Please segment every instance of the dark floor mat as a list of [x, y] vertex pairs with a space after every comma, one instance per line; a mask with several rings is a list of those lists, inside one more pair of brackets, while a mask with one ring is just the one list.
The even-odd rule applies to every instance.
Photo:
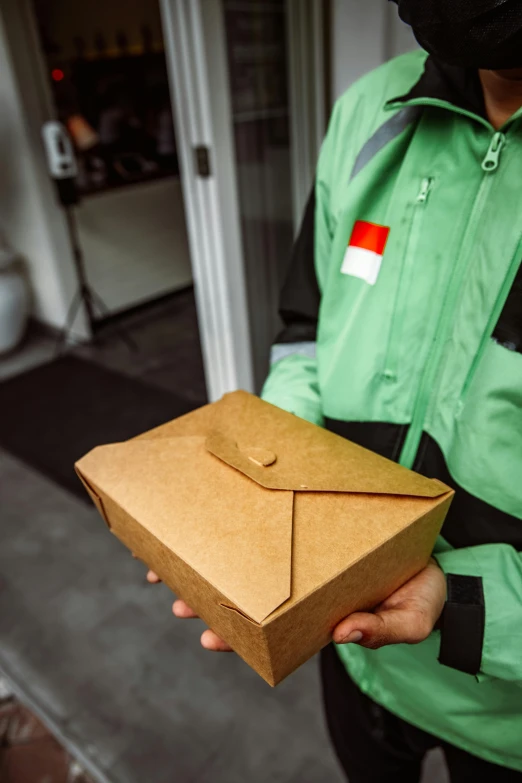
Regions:
[[74, 462], [93, 447], [105, 443], [123, 441], [187, 412], [195, 407], [194, 403], [125, 375], [107, 369], [95, 363], [67, 355], [0, 384], [0, 445], [63, 487], [89, 502], [88, 498], [73, 469]]

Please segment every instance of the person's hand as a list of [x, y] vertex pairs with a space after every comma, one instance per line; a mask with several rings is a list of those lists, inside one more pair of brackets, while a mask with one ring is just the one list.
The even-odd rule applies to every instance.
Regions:
[[373, 612], [356, 612], [343, 619], [333, 630], [333, 641], [339, 643], [355, 642], [367, 648], [376, 649], [385, 645], [403, 643], [414, 644], [422, 642], [430, 635], [440, 616], [446, 599], [446, 582], [444, 574], [435, 560], [431, 559], [428, 566], [376, 607]]
[[[231, 647], [215, 633], [210, 629], [206, 629], [203, 633], [200, 640], [203, 647], [208, 650], [213, 651], [228, 652], [233, 651]], [[189, 606], [183, 600], [179, 599], [173, 603], [172, 609], [173, 613], [177, 618], [188, 619], [197, 618], [197, 616]], [[154, 584], [161, 581], [155, 572], [149, 570], [146, 577], [149, 583]]]
[[[405, 643], [414, 644], [425, 640], [432, 631], [440, 616], [446, 599], [446, 582], [444, 574], [433, 558], [428, 566], [391, 595], [371, 612], [356, 612], [343, 619], [335, 628], [332, 635], [333, 641], [337, 643], [356, 642], [367, 648], [375, 649], [390, 644]], [[211, 630], [207, 628], [201, 636], [201, 644], [205, 649], [215, 651], [231, 651], [230, 646]], [[184, 601], [178, 599], [173, 604], [172, 611], [176, 617], [184, 619], [198, 617]], [[147, 580], [151, 583], [158, 583], [160, 579], [152, 570], [147, 573]]]

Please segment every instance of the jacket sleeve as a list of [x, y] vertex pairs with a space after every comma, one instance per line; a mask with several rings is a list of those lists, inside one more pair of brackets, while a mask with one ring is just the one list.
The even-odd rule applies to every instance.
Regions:
[[271, 369], [262, 391], [263, 399], [321, 426], [323, 418], [317, 368], [316, 349], [317, 328], [321, 294], [317, 274], [318, 266], [323, 268], [327, 265], [330, 254], [333, 232], [329, 206], [331, 149], [334, 142], [337, 110], [334, 109], [326, 138], [323, 144], [317, 170], [316, 180], [309, 197], [298, 236], [294, 244], [288, 272], [281, 294], [279, 312], [284, 326], [271, 349]]
[[285, 325], [271, 349], [271, 368], [262, 392], [262, 398], [316, 424], [322, 425], [321, 403], [317, 376], [316, 339], [320, 294], [315, 272], [314, 255], [316, 196], [314, 186], [308, 200], [299, 234], [294, 244], [289, 270], [281, 293], [279, 313]]
[[522, 555], [508, 544], [497, 543], [435, 552], [435, 556], [440, 566], [446, 574], [448, 589], [447, 601], [441, 620], [441, 641], [440, 662], [476, 676], [479, 681], [492, 677], [515, 682], [522, 683]]

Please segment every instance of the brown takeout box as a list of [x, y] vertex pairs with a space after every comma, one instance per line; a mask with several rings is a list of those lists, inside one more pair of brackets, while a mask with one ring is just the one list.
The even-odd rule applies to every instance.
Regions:
[[351, 611], [372, 608], [426, 565], [454, 493], [439, 481], [426, 478], [244, 392], [234, 392], [213, 403], [127, 442], [97, 447], [76, 464], [77, 472], [111, 531], [181, 597], [271, 685], [276, 684], [329, 642], [333, 626]]

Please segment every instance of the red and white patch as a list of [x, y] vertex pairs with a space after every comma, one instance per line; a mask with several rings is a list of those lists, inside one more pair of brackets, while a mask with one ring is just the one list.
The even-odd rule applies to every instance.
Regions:
[[364, 221], [356, 221], [349, 242], [340, 270], [344, 274], [354, 276], [364, 280], [372, 286], [377, 280], [390, 229], [391, 228]]

